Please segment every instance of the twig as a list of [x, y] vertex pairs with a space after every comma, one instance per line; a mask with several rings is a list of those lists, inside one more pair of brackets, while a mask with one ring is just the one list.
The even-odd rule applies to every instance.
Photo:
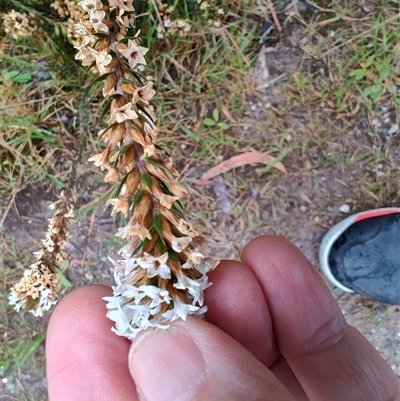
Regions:
[[270, 9], [274, 22], [276, 26], [276, 28], [278, 32], [279, 35], [282, 30], [282, 29], [276, 14], [274, 7], [272, 3], [272, 0], [267, 0], [268, 5]]

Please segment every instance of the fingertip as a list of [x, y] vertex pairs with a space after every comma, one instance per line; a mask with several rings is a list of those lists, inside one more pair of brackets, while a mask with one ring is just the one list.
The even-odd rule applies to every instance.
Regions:
[[115, 400], [124, 400], [131, 399], [136, 390], [127, 366], [127, 355], [129, 350], [130, 342], [123, 338], [118, 336], [111, 331], [112, 323], [106, 316], [105, 302], [102, 298], [112, 293], [111, 288], [101, 285], [92, 285], [75, 290], [67, 295], [56, 308], [50, 320], [46, 343], [48, 388], [51, 401], [72, 401], [84, 399], [91, 400], [107, 400], [112, 394]]
[[345, 325], [345, 319], [326, 285], [317, 271], [299, 249], [293, 244], [280, 237], [272, 236], [262, 236], [250, 242], [242, 253], [244, 263], [248, 265], [258, 280], [269, 305], [278, 342], [283, 352], [287, 352], [291, 355], [306, 353], [317, 348], [326, 346], [328, 342], [333, 342], [342, 336]]
[[220, 328], [248, 349], [262, 362], [268, 366], [273, 363], [279, 354], [274, 339], [270, 315], [267, 304], [260, 285], [248, 266], [238, 261], [222, 261], [215, 270], [209, 274], [209, 280], [214, 284], [205, 291], [205, 304], [209, 307], [206, 316], [206, 320]]
[[148, 329], [136, 339], [133, 343], [130, 355], [130, 365], [137, 384], [139, 393], [148, 401], [195, 400], [241, 400], [245, 399], [260, 400], [270, 399], [289, 400], [293, 399], [284, 387], [269, 370], [244, 347], [223, 331], [206, 321], [189, 316], [186, 321], [178, 320], [172, 323], [170, 327], [165, 329]]

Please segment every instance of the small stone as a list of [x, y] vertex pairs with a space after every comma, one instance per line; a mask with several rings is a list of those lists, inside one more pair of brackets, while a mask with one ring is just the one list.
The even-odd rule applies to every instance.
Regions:
[[388, 117], [386, 119], [385, 117], [383, 121], [385, 124], [389, 124], [390, 122], [390, 118]]
[[89, 272], [86, 272], [85, 275], [85, 279], [89, 281], [89, 282], [93, 282], [93, 278], [94, 278], [93, 274]]
[[256, 111], [257, 110], [257, 106], [258, 105], [254, 104], [249, 108], [253, 111]]
[[383, 170], [384, 165], [381, 163], [380, 162], [377, 166], [378, 170]]
[[307, 211], [307, 207], [303, 205], [301, 206], [300, 207], [300, 211], [302, 212], [306, 212]]
[[388, 133], [391, 137], [392, 136], [397, 133], [399, 129], [399, 125], [395, 124], [392, 124], [392, 125], [388, 131]]
[[266, 103], [265, 106], [266, 110], [267, 109], [271, 108], [271, 104], [270, 103]]
[[349, 205], [347, 204], [342, 204], [339, 208], [338, 210], [342, 213], [346, 214], [350, 212], [351, 209]]
[[302, 37], [304, 38], [300, 39], [299, 43], [303, 45], [306, 45], [308, 42], [308, 38], [306, 37]]

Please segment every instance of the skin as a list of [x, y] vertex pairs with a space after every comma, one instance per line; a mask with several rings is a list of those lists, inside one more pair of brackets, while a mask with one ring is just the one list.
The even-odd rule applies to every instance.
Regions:
[[50, 321], [47, 340], [47, 372], [50, 401], [102, 400], [123, 401], [245, 400], [380, 401], [400, 401], [399, 382], [380, 355], [358, 331], [346, 324], [344, 317], [321, 277], [301, 252], [292, 244], [278, 237], [264, 236], [251, 241], [242, 251], [242, 262], [224, 261], [210, 275], [211, 286], [205, 293], [207, 307], [206, 321], [189, 317], [186, 322], [176, 320], [168, 330], [149, 330], [139, 336], [133, 343], [111, 332], [112, 322], [105, 317], [105, 302], [101, 298], [111, 294], [111, 288], [97, 285], [85, 287], [74, 291], [64, 298], [56, 308]]

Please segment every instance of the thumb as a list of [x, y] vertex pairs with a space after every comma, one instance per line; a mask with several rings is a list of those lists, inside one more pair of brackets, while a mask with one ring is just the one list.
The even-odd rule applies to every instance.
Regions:
[[205, 321], [188, 316], [188, 321], [177, 321], [168, 329], [158, 329], [148, 330], [134, 341], [131, 347], [129, 355], [129, 366], [131, 374], [137, 386], [140, 399], [147, 401], [164, 401], [227, 400], [231, 401], [248, 399], [255, 400], [272, 400], [289, 401], [294, 399], [290, 394], [266, 366], [253, 356], [249, 351], [220, 329]]

